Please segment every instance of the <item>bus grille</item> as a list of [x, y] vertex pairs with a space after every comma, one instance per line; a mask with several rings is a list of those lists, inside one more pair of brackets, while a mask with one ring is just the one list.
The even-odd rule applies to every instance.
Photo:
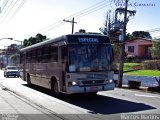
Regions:
[[86, 81], [81, 81], [83, 85], [92, 85], [103, 84], [105, 80], [90, 80]]

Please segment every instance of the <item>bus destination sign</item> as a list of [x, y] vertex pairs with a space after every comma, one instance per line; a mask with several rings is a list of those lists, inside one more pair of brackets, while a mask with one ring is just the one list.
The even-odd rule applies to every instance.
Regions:
[[83, 44], [88, 43], [99, 43], [97, 44], [102, 43], [110, 43], [110, 39], [109, 38], [105, 36], [101, 36], [97, 35], [98, 36], [94, 35], [68, 35], [67, 37], [68, 43], [79, 43]]
[[79, 40], [78, 41], [81, 43], [99, 43], [99, 42], [98, 38], [89, 38], [85, 37], [81, 37], [77, 39]]

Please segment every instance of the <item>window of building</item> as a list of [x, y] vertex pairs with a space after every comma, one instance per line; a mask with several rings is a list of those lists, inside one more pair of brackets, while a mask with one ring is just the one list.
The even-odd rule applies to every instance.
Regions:
[[128, 52], [130, 52], [134, 53], [134, 46], [128, 46]]

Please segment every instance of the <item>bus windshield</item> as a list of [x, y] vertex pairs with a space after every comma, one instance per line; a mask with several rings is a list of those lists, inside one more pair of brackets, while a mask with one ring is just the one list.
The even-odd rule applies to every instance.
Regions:
[[69, 45], [69, 72], [73, 72], [88, 71], [94, 71], [109, 70], [111, 66], [112, 60], [112, 49], [110, 44], [71, 44], [73, 45]]

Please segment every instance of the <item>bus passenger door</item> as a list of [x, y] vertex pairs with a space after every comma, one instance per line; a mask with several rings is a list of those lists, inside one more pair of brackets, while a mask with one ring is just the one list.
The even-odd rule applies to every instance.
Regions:
[[64, 93], [66, 91], [66, 87], [65, 82], [66, 84], [65, 80], [67, 79], [65, 79], [66, 71], [67, 57], [67, 47], [65, 46], [61, 46], [60, 49], [60, 62], [59, 60], [60, 64], [60, 70], [59, 68], [60, 72], [59, 70], [60, 78], [60, 88]]

